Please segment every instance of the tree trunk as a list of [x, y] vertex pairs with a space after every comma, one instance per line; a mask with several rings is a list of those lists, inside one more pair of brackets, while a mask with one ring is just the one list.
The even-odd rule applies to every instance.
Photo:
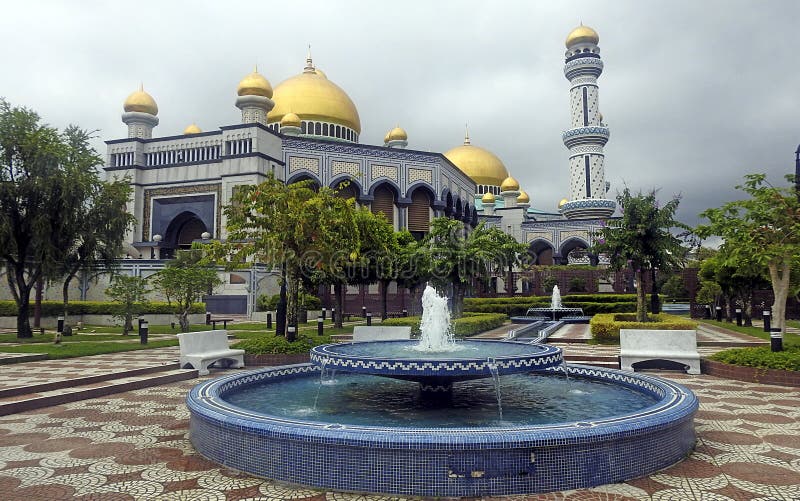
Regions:
[[771, 261], [768, 265], [774, 296], [775, 300], [772, 309], [772, 322], [771, 326], [774, 328], [780, 328], [783, 332], [785, 329], [785, 309], [789, 291], [790, 267], [791, 257]]
[[13, 277], [9, 272], [9, 283], [12, 287], [12, 293], [14, 296], [18, 307], [17, 324], [17, 338], [32, 338], [33, 336], [29, 318], [30, 312], [30, 295], [32, 287], [38, 277], [32, 280], [31, 284], [26, 283], [23, 269], [17, 269]]
[[647, 322], [646, 293], [643, 281], [643, 274], [641, 270], [637, 270], [634, 275], [637, 283], [636, 289], [637, 297], [637, 311], [636, 316], [637, 322]]
[[334, 297], [336, 312], [334, 327], [342, 329], [343, 325], [342, 321], [344, 312], [344, 302], [343, 285], [340, 281], [334, 284]]
[[752, 327], [752, 306], [753, 292], [749, 291], [743, 295], [743, 303], [742, 307], [743, 319], [743, 325], [748, 327]]
[[43, 279], [40, 278], [36, 283], [35, 295], [34, 318], [34, 328], [38, 329], [41, 328], [41, 305], [43, 297]]
[[132, 329], [133, 329], [132, 320], [132, 316], [130, 313], [126, 313], [124, 319], [123, 331], [123, 335], [127, 336]]
[[656, 270], [652, 268], [651, 273], [652, 282], [651, 297], [651, 313], [656, 314], [660, 313], [661, 309], [660, 299], [659, 294], [658, 287], [656, 279]]
[[[62, 287], [63, 307], [64, 326], [69, 325], [68, 316], [69, 294], [69, 285], [71, 280], [74, 275], [70, 274], [65, 280]], [[66, 329], [64, 335], [72, 335], [70, 334], [66, 334]]]
[[452, 308], [451, 317], [455, 319], [456, 318], [461, 318], [463, 311], [464, 293], [465, 287], [459, 280], [453, 281], [453, 289]]
[[188, 316], [191, 308], [191, 304], [190, 307], [183, 310], [181, 312], [178, 316], [179, 323], [181, 332], [189, 332], [189, 320]]
[[513, 297], [515, 293], [515, 285], [513, 277], [513, 264], [509, 264], [508, 270], [506, 291], [509, 297]]
[[381, 319], [385, 321], [388, 317], [388, 297], [388, 289], [390, 282], [383, 280], [379, 282], [380, 291], [381, 311]]
[[289, 327], [294, 327], [296, 337], [298, 325], [299, 301], [299, 280], [294, 270], [289, 270], [287, 274], [287, 340], [293, 341], [289, 335]]

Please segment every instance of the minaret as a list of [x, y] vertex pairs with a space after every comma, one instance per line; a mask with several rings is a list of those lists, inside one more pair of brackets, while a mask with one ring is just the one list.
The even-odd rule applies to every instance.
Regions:
[[267, 124], [267, 113], [274, 107], [274, 103], [271, 98], [273, 94], [273, 90], [268, 80], [262, 75], [258, 71], [256, 66], [253, 72], [242, 79], [237, 88], [237, 96], [236, 105], [241, 111], [242, 123], [259, 123], [265, 125]]
[[408, 137], [406, 131], [398, 125], [387, 133], [384, 139], [384, 143], [386, 147], [393, 148], [398, 148], [403, 149], [407, 147], [408, 143]]
[[123, 105], [124, 111], [122, 116], [122, 120], [128, 127], [128, 137], [132, 138], [151, 139], [153, 128], [158, 125], [159, 121], [157, 117], [158, 109], [156, 102], [148, 93], [143, 90], [143, 85], [140, 84], [140, 88], [128, 96]]
[[569, 201], [560, 206], [561, 212], [568, 218], [602, 218], [612, 216], [616, 206], [615, 201], [607, 199], [607, 187], [604, 174], [604, 155], [603, 148], [609, 138], [609, 129], [603, 124], [599, 106], [597, 78], [602, 74], [603, 66], [598, 45], [599, 37], [594, 30], [582, 25], [571, 31], [566, 40], [566, 58], [564, 72], [571, 85], [570, 93], [571, 127], [562, 134], [564, 144], [569, 150], [570, 183], [569, 190]]

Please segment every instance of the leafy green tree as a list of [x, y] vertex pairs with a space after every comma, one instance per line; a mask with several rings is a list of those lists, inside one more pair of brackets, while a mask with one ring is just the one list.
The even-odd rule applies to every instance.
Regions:
[[496, 266], [496, 273], [505, 275], [506, 291], [509, 296], [513, 296], [516, 291], [516, 287], [513, 270], [517, 265], [522, 264], [523, 259], [528, 256], [528, 247], [525, 243], [520, 243], [511, 235], [504, 232], [496, 227], [486, 227], [485, 231], [492, 247], [494, 251], [494, 258]]
[[[379, 283], [381, 302], [381, 318], [385, 320], [388, 316], [387, 307], [387, 288], [396, 275], [395, 257], [399, 249], [394, 230], [392, 226], [383, 215], [373, 213], [367, 208], [363, 207], [355, 210], [354, 218], [359, 234], [359, 240], [360, 244], [357, 258], [349, 263], [346, 270], [347, 274], [347, 281], [348, 285], [372, 284]], [[337, 308], [341, 307], [337, 297]]]
[[[416, 240], [408, 230], [396, 231], [397, 250], [394, 256], [393, 274], [399, 288], [407, 288], [413, 297], [420, 286], [426, 283], [431, 277], [431, 269], [430, 254], [422, 242]], [[411, 315], [415, 314], [415, 306], [412, 302], [408, 309]]]
[[287, 292], [287, 325], [297, 325], [299, 308], [298, 295], [302, 278], [313, 272], [332, 280], [345, 276], [344, 269], [347, 262], [357, 259], [360, 243], [358, 230], [354, 217], [353, 201], [336, 196], [334, 191], [326, 187], [314, 190], [309, 182], [301, 182], [288, 185], [270, 175], [267, 180], [256, 186], [242, 186], [234, 192], [231, 205], [225, 208], [227, 218], [228, 244], [213, 243], [213, 253], [217, 258], [229, 259], [233, 263], [242, 263], [251, 258], [284, 269]]
[[123, 242], [126, 232], [135, 220], [134, 216], [127, 212], [126, 205], [132, 192], [128, 178], [106, 182], [95, 181], [88, 192], [88, 196], [84, 204], [76, 208], [80, 213], [82, 223], [73, 231], [73, 245], [64, 258], [62, 269], [63, 277], [62, 295], [64, 306], [65, 323], [68, 317], [69, 287], [72, 280], [80, 274], [88, 275], [90, 279], [102, 274], [114, 270], [123, 251]]
[[438, 288], [451, 291], [453, 318], [461, 317], [463, 310], [463, 301], [467, 290], [477, 280], [488, 281], [496, 267], [504, 264], [502, 249], [497, 246], [497, 233], [483, 223], [468, 233], [463, 222], [446, 218], [436, 218], [431, 223], [431, 228], [424, 241], [424, 248], [429, 254], [432, 281]]
[[710, 222], [697, 228], [697, 232], [703, 238], [716, 235], [724, 239], [719, 249], [725, 254], [725, 263], [735, 266], [739, 263], [744, 262], [767, 268], [774, 296], [772, 311], [773, 326], [785, 330], [785, 320], [786, 302], [790, 292], [792, 271], [800, 262], [800, 201], [792, 183], [793, 176], [787, 176], [790, 186], [776, 187], [769, 184], [764, 174], [747, 174], [744, 184], [735, 187], [748, 195], [748, 199], [729, 202], [718, 208], [711, 208], [700, 214]]
[[110, 286], [105, 291], [107, 296], [114, 301], [121, 303], [121, 310], [113, 315], [113, 317], [120, 319], [123, 325], [123, 335], [128, 335], [133, 328], [132, 322], [134, 317], [138, 316], [146, 310], [148, 302], [147, 295], [150, 291], [147, 286], [147, 279], [142, 277], [122, 275], [116, 275], [112, 278]]
[[662, 291], [669, 297], [674, 298], [685, 298], [688, 296], [688, 292], [685, 287], [683, 279], [680, 274], [673, 274], [665, 281], [662, 287]]
[[97, 183], [96, 165], [100, 164], [100, 159], [88, 143], [90, 134], [72, 125], [61, 134], [57, 129], [41, 123], [38, 114], [25, 108], [13, 107], [5, 100], [0, 99], [0, 259], [5, 267], [7, 280], [18, 309], [17, 334], [19, 338], [33, 337], [29, 320], [31, 291], [37, 282], [55, 280], [63, 276], [65, 261], [75, 247], [75, 236], [83, 225], [87, 224], [83, 209]]
[[217, 274], [215, 267], [205, 264], [201, 252], [194, 250], [179, 251], [176, 258], [168, 263], [164, 268], [152, 277], [153, 283], [157, 290], [162, 292], [170, 304], [175, 303], [176, 312], [182, 332], [189, 332], [189, 314], [193, 304], [200, 301], [204, 295], [211, 294], [214, 288], [223, 283]]
[[752, 326], [752, 301], [755, 290], [768, 287], [768, 283], [765, 279], [766, 269], [749, 260], [737, 259], [726, 255], [726, 251], [722, 250], [712, 257], [703, 261], [698, 274], [702, 281], [712, 281], [719, 285], [721, 296], [725, 299], [726, 319], [732, 321], [733, 310], [737, 302], [742, 305], [743, 318], [746, 326]]
[[686, 254], [683, 244], [691, 239], [691, 231], [688, 226], [673, 219], [679, 203], [679, 198], [675, 197], [662, 206], [658, 202], [655, 189], [647, 193], [632, 194], [627, 186], [622, 193], [617, 196], [617, 202], [622, 215], [619, 219], [613, 219], [595, 234], [594, 254], [606, 254], [610, 261], [610, 267], [616, 271], [629, 268], [633, 269], [637, 283], [637, 321], [644, 322], [648, 321], [645, 295], [644, 278], [647, 272], [657, 269], [669, 271], [683, 264]]

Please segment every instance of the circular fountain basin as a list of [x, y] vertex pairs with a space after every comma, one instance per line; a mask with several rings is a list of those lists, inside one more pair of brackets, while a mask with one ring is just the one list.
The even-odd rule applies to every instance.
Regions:
[[310, 358], [312, 363], [321, 367], [349, 372], [376, 375], [423, 382], [433, 379], [443, 381], [459, 381], [491, 377], [497, 375], [541, 371], [563, 364], [562, 349], [553, 346], [503, 341], [492, 341], [460, 340], [453, 343], [451, 349], [435, 352], [417, 350], [418, 340], [397, 340], [392, 341], [342, 343], [316, 346], [311, 351]]
[[[272, 412], [270, 406], [258, 410], [245, 407], [248, 397], [238, 404], [236, 395], [260, 385], [265, 392], [291, 392], [294, 379], [320, 380], [321, 368], [311, 363], [265, 369], [222, 377], [199, 384], [186, 397], [191, 416], [190, 439], [196, 449], [210, 459], [236, 469], [272, 479], [321, 488], [402, 495], [437, 496], [468, 496], [522, 494], [581, 488], [622, 481], [649, 474], [682, 460], [695, 444], [693, 417], [699, 405], [694, 394], [683, 386], [651, 376], [583, 366], [567, 366], [570, 378], [617, 386], [645, 397], [644, 407], [623, 411], [590, 412], [577, 419], [529, 423], [516, 417], [470, 426], [458, 422], [448, 427], [435, 422], [424, 425], [414, 420], [408, 425], [383, 425], [380, 409], [370, 425], [312, 412], [307, 415]], [[571, 390], [559, 367], [545, 371], [557, 376], [531, 375], [530, 379], [551, 377], [562, 382], [564, 393]], [[469, 408], [455, 408], [451, 412], [469, 414]], [[322, 394], [328, 385], [319, 383], [318, 390]], [[313, 398], [325, 401], [325, 394]], [[341, 384], [350, 384], [345, 375]], [[463, 384], [485, 384], [477, 381]]]

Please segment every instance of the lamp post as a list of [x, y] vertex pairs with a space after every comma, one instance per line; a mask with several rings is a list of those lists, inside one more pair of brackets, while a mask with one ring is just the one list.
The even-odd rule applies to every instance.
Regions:
[[796, 154], [795, 177], [795, 189], [799, 202], [800, 200], [800, 144], [795, 153]]

